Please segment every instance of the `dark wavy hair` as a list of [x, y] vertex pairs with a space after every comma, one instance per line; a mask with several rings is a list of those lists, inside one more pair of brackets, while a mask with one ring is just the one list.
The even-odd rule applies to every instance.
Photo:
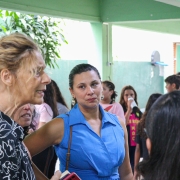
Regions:
[[141, 117], [139, 124], [138, 122], [137, 130], [137, 134], [138, 134], [142, 137], [146, 139], [147, 137], [145, 132], [144, 131], [145, 126], [145, 122], [147, 114], [149, 111], [154, 102], [163, 94], [157, 93], [153, 93], [155, 94], [151, 94], [147, 102], [144, 113], [143, 112], [142, 119]]
[[57, 104], [56, 97], [56, 93], [54, 88], [53, 87], [53, 83], [51, 82], [50, 84], [46, 85], [46, 89], [44, 93], [44, 102], [50, 106], [53, 112], [53, 118], [57, 116], [58, 114]]
[[51, 79], [52, 84], [55, 91], [56, 97], [56, 101], [62, 104], [68, 108], [68, 107], [64, 99], [64, 97], [63, 97], [61, 92], [60, 89], [55, 81]]
[[151, 141], [151, 146], [150, 155], [148, 159], [143, 161], [138, 164], [137, 168], [140, 173], [147, 180], [180, 180], [180, 152], [179, 154], [180, 146], [180, 106], [180, 91], [173, 91], [161, 96], [157, 100], [152, 106], [147, 115], [145, 125], [148, 137]]
[[117, 92], [115, 90], [115, 85], [110, 81], [106, 80], [101, 82], [106, 85], [109, 89], [111, 91], [112, 89], [113, 93], [111, 96], [111, 102], [110, 103], [116, 102], [115, 101], [116, 96], [117, 98]]

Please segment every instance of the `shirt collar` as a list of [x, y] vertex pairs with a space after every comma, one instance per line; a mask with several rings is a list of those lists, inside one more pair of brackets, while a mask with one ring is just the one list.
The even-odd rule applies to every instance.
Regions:
[[[80, 110], [78, 104], [77, 104], [70, 110], [69, 115], [69, 123], [70, 127], [72, 125], [78, 124], [82, 123], [80, 124], [85, 124], [87, 123], [84, 117], [84, 116]], [[104, 110], [100, 104], [99, 107], [99, 108], [102, 115], [102, 127], [103, 125], [103, 124], [108, 123], [112, 123], [110, 124], [116, 125], [115, 121], [114, 123], [115, 120], [109, 116], [107, 112], [105, 111]]]

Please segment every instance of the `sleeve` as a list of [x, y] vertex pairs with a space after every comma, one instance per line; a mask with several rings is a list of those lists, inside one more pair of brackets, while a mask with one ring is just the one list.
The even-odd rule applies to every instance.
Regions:
[[48, 104], [43, 104], [43, 105], [40, 111], [39, 110], [40, 115], [39, 113], [40, 118], [39, 116], [39, 122], [45, 122], [46, 123], [50, 121], [51, 119], [52, 121], [53, 116], [53, 112], [51, 108]]
[[66, 106], [65, 106], [61, 104], [58, 104], [57, 108], [58, 106], [58, 112], [60, 116], [60, 114], [64, 114], [70, 111], [69, 110]]
[[119, 103], [115, 103], [115, 110], [114, 114], [115, 114], [125, 121], [124, 111], [122, 107]]
[[1, 130], [0, 145], [0, 165], [1, 163], [0, 170], [0, 179], [13, 179], [13, 177], [16, 177], [18, 173], [18, 157], [17, 159], [15, 148], [16, 150], [15, 144], [15, 140], [11, 134], [7, 135], [8, 134], [2, 131], [4, 130]]

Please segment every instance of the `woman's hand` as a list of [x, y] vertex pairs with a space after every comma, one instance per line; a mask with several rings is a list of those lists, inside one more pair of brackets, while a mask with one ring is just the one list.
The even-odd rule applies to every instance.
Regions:
[[60, 180], [61, 173], [58, 169], [58, 172], [57, 170], [53, 176], [52, 176], [51, 180]]
[[129, 118], [131, 114], [132, 110], [131, 105], [131, 103], [135, 100], [132, 99], [128, 100], [127, 105], [127, 110], [125, 114], [126, 124], [127, 126], [129, 123]]
[[129, 99], [131, 100], [128, 100], [127, 107], [128, 105], [128, 110], [132, 110], [131, 105], [134, 100], [133, 99]]
[[34, 131], [31, 127], [28, 131], [28, 134], [30, 134], [34, 132]]
[[140, 175], [135, 169], [134, 171], [134, 175], [133, 180], [140, 180]]

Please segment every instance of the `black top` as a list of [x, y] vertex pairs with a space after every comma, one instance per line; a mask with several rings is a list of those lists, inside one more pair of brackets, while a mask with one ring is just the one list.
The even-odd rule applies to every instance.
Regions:
[[3, 180], [35, 180], [35, 176], [32, 168], [30, 158], [29, 160], [28, 154], [22, 142], [24, 135], [23, 130], [24, 129], [6, 115], [4, 113], [0, 112], [0, 179]]
[[148, 151], [146, 145], [146, 139], [142, 138], [140, 135], [136, 134], [136, 136], [135, 140], [138, 145], [139, 143], [140, 149], [140, 154], [142, 158], [143, 156], [143, 159], [147, 159], [148, 157]]

